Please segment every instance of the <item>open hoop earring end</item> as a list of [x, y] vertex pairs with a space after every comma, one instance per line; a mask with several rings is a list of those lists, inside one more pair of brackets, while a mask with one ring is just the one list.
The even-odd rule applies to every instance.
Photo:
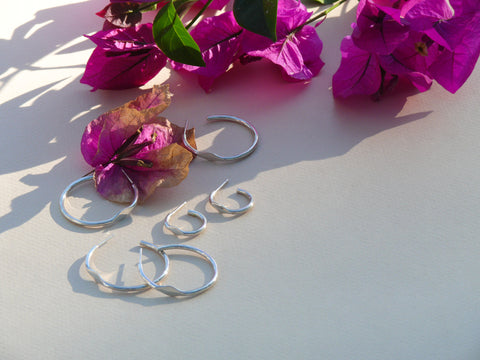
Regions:
[[[95, 251], [100, 247], [106, 244], [108, 239], [95, 246], [90, 250], [85, 259], [85, 263], [87, 271], [97, 283], [109, 289], [121, 292], [133, 293], [145, 291], [151, 288], [150, 284], [146, 283], [141, 285], [129, 286], [122, 286], [111, 283], [104, 280], [100, 274], [96, 269], [92, 267], [91, 263], [91, 259]], [[159, 282], [168, 274], [169, 268], [169, 258], [165, 253], [161, 253], [165, 267], [163, 271], [156, 279], [151, 282], [155, 283]]]
[[132, 212], [137, 204], [138, 200], [138, 189], [137, 187], [130, 178], [125, 171], [122, 170], [124, 174], [130, 183], [133, 193], [133, 201], [126, 207], [119, 211], [109, 219], [94, 221], [90, 221], [79, 219], [70, 214], [65, 207], [65, 202], [70, 192], [76, 187], [84, 183], [85, 182], [93, 180], [93, 175], [85, 176], [73, 182], [65, 188], [60, 196], [60, 210], [63, 216], [68, 220], [73, 223], [84, 227], [93, 229], [98, 228], [109, 226], [122, 219]]
[[241, 153], [233, 156], [222, 156], [215, 153], [203, 151], [199, 151], [191, 146], [188, 141], [187, 136], [188, 120], [186, 121], [183, 134], [183, 142], [186, 148], [190, 151], [197, 156], [205, 159], [211, 161], [219, 161], [232, 162], [237, 161], [249, 156], [256, 148], [258, 144], [259, 138], [258, 134], [256, 130], [252, 124], [247, 121], [234, 116], [226, 115], [213, 115], [206, 118], [210, 122], [223, 121], [227, 121], [239, 124], [247, 128], [251, 133], [253, 137], [253, 142], [248, 149]]
[[138, 269], [141, 275], [148, 284], [153, 288], [169, 296], [175, 297], [176, 296], [195, 296], [211, 288], [216, 283], [218, 276], [218, 269], [215, 260], [207, 253], [197, 248], [190, 246], [177, 244], [162, 246], [156, 246], [150, 243], [141, 240], [140, 245], [143, 247], [148, 248], [164, 256], [166, 250], [181, 250], [193, 252], [199, 255], [209, 263], [213, 271], [213, 275], [207, 283], [200, 287], [190, 290], [182, 290], [170, 285], [162, 285], [156, 284], [156, 282], [149, 279], [143, 271], [142, 256], [142, 250], [140, 247]]
[[130, 183], [134, 196], [133, 200], [128, 206], [121, 210], [108, 219], [96, 221], [89, 221], [80, 219], [73, 216], [66, 210], [65, 203], [68, 196], [71, 191], [76, 187], [84, 183], [85, 182], [93, 180], [93, 175], [89, 175], [81, 178], [73, 182], [65, 188], [60, 197], [59, 203], [61, 212], [64, 217], [71, 222], [78, 225], [88, 228], [100, 228], [109, 226], [122, 219], [131, 213], [137, 204], [139, 195], [138, 189], [137, 187], [130, 178], [125, 172], [123, 172], [126, 177]]
[[221, 213], [231, 214], [235, 215], [244, 213], [250, 210], [254, 206], [254, 202], [253, 197], [248, 191], [237, 188], [237, 194], [244, 196], [249, 202], [247, 205], [238, 209], [232, 209], [225, 206], [217, 202], [215, 199], [216, 194], [220, 190], [228, 183], [229, 179], [226, 179], [218, 188], [211, 192], [209, 199], [210, 204], [218, 211]]
[[184, 202], [176, 208], [166, 216], [164, 224], [166, 228], [172, 232], [177, 235], [182, 235], [191, 236], [196, 235], [205, 230], [207, 225], [207, 220], [205, 216], [201, 213], [197, 211], [193, 210], [188, 210], [188, 215], [198, 218], [202, 223], [202, 225], [194, 230], [188, 231], [183, 230], [176, 226], [169, 223], [172, 217], [172, 216], [176, 214], [182, 207], [186, 205], [186, 202]]

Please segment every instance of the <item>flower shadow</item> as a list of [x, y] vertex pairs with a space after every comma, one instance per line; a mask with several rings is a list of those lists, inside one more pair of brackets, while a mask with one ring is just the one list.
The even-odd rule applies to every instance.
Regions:
[[[172, 106], [164, 113], [167, 118], [181, 126], [188, 119], [197, 129], [200, 137], [214, 135], [210, 146], [220, 153], [244, 149], [249, 133], [234, 135], [236, 142], [227, 128], [211, 128], [205, 125], [205, 117], [215, 114], [236, 115], [252, 122], [256, 127], [261, 137], [259, 148], [249, 159], [232, 164], [224, 165], [197, 159], [191, 165], [191, 174], [180, 186], [170, 189], [161, 189], [142, 206], [144, 210], [135, 212], [135, 216], [149, 216], [170, 209], [201, 194], [207, 195], [227, 177], [231, 179], [230, 186], [253, 179], [261, 173], [304, 161], [320, 160], [344, 154], [365, 139], [378, 133], [423, 117], [427, 112], [397, 118], [411, 92], [399, 93], [377, 104], [365, 104], [365, 98], [346, 102], [333, 101], [329, 87], [333, 68], [329, 65], [338, 62], [338, 53], [327, 52], [324, 59], [327, 64], [318, 77], [308, 84], [283, 82], [277, 69], [264, 61], [235, 69], [219, 79], [213, 92], [207, 95], [196, 83], [187, 82], [183, 75], [171, 72], [167, 77], [174, 95]], [[8, 175], [11, 181], [18, 181], [29, 190], [10, 200], [10, 210], [0, 217], [0, 233], [20, 226], [34, 217], [48, 205], [55, 222], [65, 228], [67, 223], [58, 213], [58, 199], [65, 186], [90, 170], [83, 160], [79, 150], [79, 144], [85, 125], [99, 115], [134, 98], [144, 91], [140, 89], [92, 92], [78, 81], [86, 64], [69, 61], [57, 61], [56, 58], [94, 48], [87, 40], [73, 41], [81, 36], [80, 31], [87, 33], [99, 30], [102, 20], [92, 15], [104, 6], [103, 0], [96, 0], [47, 9], [37, 12], [33, 20], [15, 29], [11, 40], [0, 42], [2, 54], [6, 54], [0, 66], [0, 113], [5, 121], [0, 122], [0, 131], [4, 134], [3, 145], [5, 149], [15, 149], [15, 156], [10, 150], [0, 153], [0, 175]], [[333, 29], [348, 24], [350, 14], [345, 18], [333, 18], [323, 30], [331, 48], [344, 34]], [[25, 74], [32, 75], [37, 86], [4, 95], [13, 90]], [[76, 26], [70, 27], [68, 14], [79, 14]], [[213, 214], [211, 222], [227, 222], [231, 219]], [[42, 61], [50, 56], [54, 58], [46, 67]], [[157, 83], [164, 79], [159, 76], [151, 82]], [[80, 231], [78, 227], [68, 225], [72, 231]], [[164, 205], [158, 208], [159, 197]]]

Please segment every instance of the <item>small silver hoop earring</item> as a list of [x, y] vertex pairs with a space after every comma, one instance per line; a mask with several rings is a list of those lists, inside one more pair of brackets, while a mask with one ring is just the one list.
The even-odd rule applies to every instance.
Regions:
[[211, 122], [222, 121], [227, 121], [239, 124], [245, 127], [250, 131], [253, 136], [253, 142], [247, 150], [239, 154], [232, 156], [221, 156], [215, 153], [203, 151], [199, 151], [191, 146], [188, 141], [187, 137], [188, 119], [186, 122], [183, 134], [183, 142], [186, 148], [197, 156], [212, 161], [236, 161], [244, 158], [250, 155], [255, 150], [258, 143], [259, 137], [257, 132], [253, 125], [246, 121], [237, 117], [226, 115], [215, 115], [207, 117], [207, 121]]
[[[86, 256], [85, 261], [86, 268], [88, 272], [97, 283], [109, 289], [121, 292], [127, 292], [132, 293], [144, 291], [149, 289], [152, 287], [146, 283], [141, 285], [131, 286], [121, 286], [108, 282], [102, 278], [98, 271], [92, 267], [91, 263], [91, 259], [95, 250], [104, 245], [108, 240], [108, 239], [93, 247]], [[161, 253], [165, 267], [162, 273], [154, 280], [151, 282], [156, 283], [160, 281], [168, 274], [169, 268], [169, 258], [165, 253]]]
[[165, 250], [175, 250], [175, 249], [193, 252], [199, 255], [209, 263], [213, 271], [213, 275], [211, 279], [201, 287], [190, 290], [182, 290], [170, 285], [159, 285], [147, 277], [143, 270], [142, 257], [142, 250], [140, 247], [138, 268], [141, 275], [148, 284], [153, 288], [169, 296], [192, 296], [197, 295], [211, 288], [215, 283], [218, 277], [218, 271], [216, 262], [212, 257], [205, 252], [197, 248], [186, 245], [181, 245], [177, 244], [162, 246], [156, 246], [150, 243], [141, 240], [140, 246], [150, 249], [165, 256]]
[[178, 227], [169, 223], [173, 215], [175, 215], [182, 207], [186, 205], [186, 202], [184, 202], [176, 208], [166, 216], [164, 224], [166, 228], [172, 232], [177, 235], [190, 235], [190, 236], [198, 234], [204, 230], [205, 230], [207, 224], [207, 220], [205, 216], [201, 213], [197, 211], [193, 210], [188, 210], [188, 215], [198, 218], [203, 223], [199, 228], [189, 231], [182, 230]]
[[128, 215], [135, 207], [138, 201], [139, 194], [137, 186], [133, 182], [127, 174], [123, 172], [126, 177], [130, 183], [134, 196], [134, 198], [131, 204], [119, 211], [110, 218], [108, 219], [96, 221], [89, 221], [80, 219], [73, 216], [66, 210], [65, 203], [67, 198], [69, 194], [74, 188], [83, 183], [93, 180], [93, 175], [89, 175], [81, 178], [73, 182], [65, 188], [60, 197], [59, 203], [61, 212], [64, 217], [71, 222], [78, 225], [88, 228], [100, 228], [104, 227], [109, 226], [122, 219]]
[[219, 203], [214, 199], [218, 191], [224, 187], [228, 183], [229, 179], [226, 179], [218, 188], [211, 192], [209, 199], [210, 204], [218, 211], [221, 213], [232, 214], [240, 214], [244, 213], [248, 211], [253, 207], [254, 203], [253, 196], [248, 192], [239, 188], [237, 190], [237, 194], [241, 195], [247, 198], [249, 202], [247, 205], [238, 209], [234, 209], [228, 208], [223, 205]]

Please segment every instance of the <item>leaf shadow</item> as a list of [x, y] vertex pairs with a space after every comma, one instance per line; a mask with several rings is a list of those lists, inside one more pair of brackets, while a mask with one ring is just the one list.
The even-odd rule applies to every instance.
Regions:
[[[196, 84], [186, 81], [184, 76], [173, 72], [167, 77], [175, 96], [165, 116], [181, 126], [187, 118], [203, 134], [208, 135], [212, 130], [204, 126], [204, 117], [214, 114], [232, 114], [248, 119], [257, 127], [261, 137], [259, 148], [249, 159], [237, 163], [224, 165], [197, 159], [192, 163], [190, 175], [179, 187], [160, 190], [133, 215], [146, 217], [177, 206], [180, 201], [188, 201], [200, 193], [207, 195], [225, 178], [231, 178], [230, 186], [253, 179], [261, 173], [304, 161], [313, 161], [343, 155], [363, 140], [381, 132], [424, 117], [428, 112], [398, 117], [411, 91], [400, 92], [380, 103], [365, 105], [365, 99], [355, 99], [345, 102], [333, 101], [329, 90], [332, 67], [326, 66], [319, 76], [308, 84], [283, 82], [277, 69], [264, 61], [235, 69], [217, 81], [215, 91], [207, 95]], [[28, 190], [11, 200], [9, 212], [0, 217], [0, 233], [20, 226], [34, 217], [48, 205], [53, 219], [58, 224], [73, 231], [81, 231], [59, 216], [57, 199], [66, 185], [90, 170], [83, 160], [79, 150], [81, 136], [87, 123], [104, 112], [134, 98], [144, 91], [140, 89], [89, 92], [87, 86], [77, 83], [85, 64], [78, 64], [79, 74], [68, 77], [53, 78], [36, 88], [30, 89], [0, 104], [0, 132], [10, 135], [3, 139], [4, 148], [14, 150], [0, 153], [0, 175], [29, 171], [18, 179]], [[71, 43], [80, 36], [79, 31], [87, 33], [98, 30], [101, 26], [101, 19], [96, 19], [93, 13], [104, 6], [103, 0], [95, 0], [42, 10], [36, 13], [34, 19], [15, 29], [11, 40], [0, 42], [0, 51], [6, 55], [0, 66], [2, 87], [12, 87], [22, 71], [41, 72], [57, 68], [41, 68], [35, 63], [51, 54], [68, 54], [94, 47], [87, 42]], [[346, 18], [332, 18], [331, 25], [321, 29], [326, 37], [337, 41], [344, 35], [334, 27], [343, 27], [351, 21], [352, 13], [348, 13]], [[213, 139], [212, 148], [229, 147], [230, 139], [221, 136], [223, 131]], [[335, 64], [338, 53], [325, 53], [325, 62]], [[71, 12], [77, 14], [79, 21], [74, 27], [68, 26]], [[227, 222], [231, 219], [212, 214], [213, 222]], [[157, 206], [161, 197], [163, 206]]]

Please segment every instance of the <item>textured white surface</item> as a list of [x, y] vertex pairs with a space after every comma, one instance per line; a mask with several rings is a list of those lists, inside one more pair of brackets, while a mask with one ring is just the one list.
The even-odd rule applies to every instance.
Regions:
[[[205, 94], [192, 77], [164, 71], [145, 87], [168, 80], [175, 98], [164, 115], [181, 125], [187, 118], [197, 129], [200, 144], [226, 152], [243, 148], [248, 136], [235, 128], [206, 126], [204, 118], [212, 114], [232, 114], [252, 121], [262, 136], [258, 150], [246, 160], [230, 165], [217, 165], [196, 158], [188, 178], [178, 187], [158, 191], [147, 203], [137, 208], [131, 218], [106, 231], [85, 230], [68, 223], [59, 213], [57, 199], [66, 185], [90, 170], [80, 155], [79, 143], [85, 125], [100, 114], [137, 96], [142, 90], [88, 92], [90, 88], [78, 82], [93, 45], [80, 35], [98, 30], [102, 21], [93, 14], [106, 4], [99, 0], [80, 2], [46, 0], [3, 3], [0, 31], [0, 132], [2, 136], [0, 159], [0, 359], [307, 359], [340, 360], [365, 359], [479, 360], [480, 354], [480, 240], [480, 177], [478, 67], [464, 87], [453, 96], [435, 84], [426, 94], [404, 89], [376, 104], [366, 100], [334, 102], [330, 89], [331, 77], [339, 64], [339, 45], [355, 15], [344, 7], [317, 29], [325, 45], [322, 57], [326, 64], [320, 75], [307, 85], [285, 83], [269, 64], [259, 63], [235, 70], [218, 81], [212, 94]], [[217, 260], [221, 278], [213, 289], [193, 299], [174, 300], [152, 291], [137, 295], [111, 294], [98, 289], [86, 272], [83, 262], [86, 252], [110, 234], [113, 238], [97, 253], [96, 264], [115, 281], [135, 282], [139, 240], [163, 244], [180, 242], [204, 249]], [[207, 195], [227, 177], [231, 179], [225, 195], [239, 186], [253, 193], [256, 203], [252, 212], [234, 219], [219, 216], [206, 204]], [[162, 230], [164, 216], [182, 202], [206, 214], [210, 222], [206, 232], [192, 240], [180, 240]], [[191, 263], [179, 263], [180, 268], [189, 271]], [[84, 193], [102, 206], [86, 187]]]

